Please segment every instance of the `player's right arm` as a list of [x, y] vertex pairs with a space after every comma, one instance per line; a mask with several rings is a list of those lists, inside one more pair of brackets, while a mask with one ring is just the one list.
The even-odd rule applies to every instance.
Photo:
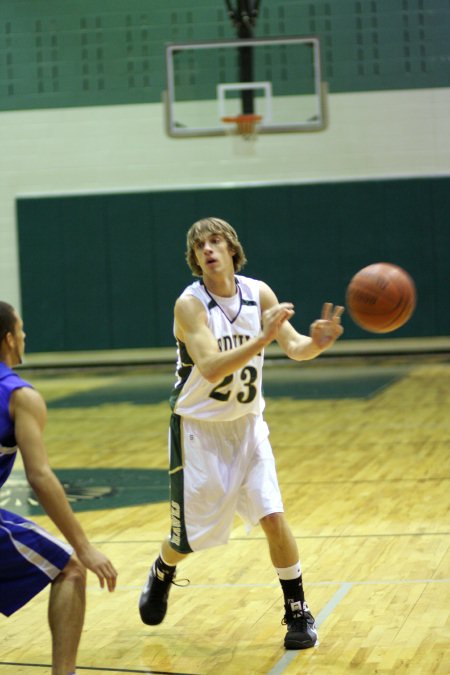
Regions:
[[257, 354], [275, 339], [281, 324], [292, 315], [292, 305], [288, 303], [282, 303], [272, 308], [270, 312], [266, 314], [260, 334], [256, 337], [250, 339], [241, 345], [231, 350], [221, 352], [216, 339], [207, 325], [207, 315], [203, 305], [198, 299], [193, 296], [186, 295], [178, 299], [175, 305], [175, 336], [186, 345], [187, 350], [203, 377], [212, 383], [219, 382], [225, 377], [245, 366], [251, 358]]
[[33, 389], [25, 387], [14, 391], [11, 397], [10, 412], [15, 424], [15, 435], [23, 460], [27, 479], [40, 503], [53, 522], [76, 551], [78, 557], [85, 566], [96, 574], [103, 588], [105, 581], [110, 592], [115, 588], [117, 573], [112, 564], [106, 556], [91, 545], [69, 504], [61, 484], [50, 467], [43, 439], [43, 435], [46, 419], [46, 405], [39, 393]]
[[[310, 327], [310, 336], [304, 335], [296, 331], [288, 320], [281, 323], [276, 338], [281, 348], [288, 357], [296, 361], [309, 360], [315, 358], [326, 349], [332, 346], [336, 340], [342, 335], [343, 329], [340, 322], [344, 307], [340, 306], [334, 306], [330, 303], [324, 303], [321, 318], [313, 322]], [[263, 324], [268, 315], [278, 306], [278, 300], [272, 289], [265, 282], [260, 282], [260, 300], [263, 313]]]

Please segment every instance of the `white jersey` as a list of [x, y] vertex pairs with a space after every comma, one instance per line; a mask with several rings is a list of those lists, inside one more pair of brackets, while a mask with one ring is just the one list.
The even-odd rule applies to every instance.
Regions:
[[[248, 414], [260, 415], [264, 408], [264, 400], [262, 396], [262, 369], [264, 357], [263, 350], [248, 361], [246, 365], [234, 373], [227, 376], [219, 383], [213, 384], [204, 378], [188, 353], [185, 344], [177, 340], [177, 379], [171, 398], [171, 404], [175, 413], [184, 417], [202, 420], [230, 421]], [[261, 314], [259, 281], [243, 276], [236, 276], [237, 294], [234, 298], [220, 298], [209, 293], [201, 280], [194, 282], [184, 290], [181, 297], [188, 295], [198, 298], [203, 304], [208, 317], [208, 326], [218, 342], [220, 351], [232, 349], [259, 334], [261, 329]]]

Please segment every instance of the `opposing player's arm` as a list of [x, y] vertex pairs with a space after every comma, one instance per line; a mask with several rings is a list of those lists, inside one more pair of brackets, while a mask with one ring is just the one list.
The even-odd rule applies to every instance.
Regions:
[[[313, 359], [333, 344], [343, 331], [340, 321], [344, 308], [339, 306], [333, 307], [332, 303], [324, 303], [321, 318], [311, 324], [309, 336], [297, 332], [288, 320], [280, 324], [276, 339], [283, 352], [290, 358], [297, 361]], [[278, 304], [278, 300], [275, 294], [267, 284], [260, 282], [260, 298], [263, 315], [263, 324], [266, 317]]]
[[74, 548], [81, 561], [98, 576], [101, 586], [106, 582], [109, 590], [114, 590], [117, 574], [111, 562], [99, 551], [90, 544], [82, 528], [71, 509], [61, 484], [50, 467], [43, 439], [43, 433], [46, 421], [46, 405], [39, 393], [32, 389], [25, 387], [14, 391], [11, 398], [10, 411], [15, 424], [15, 435], [23, 460], [27, 479], [42, 506], [53, 522]]
[[208, 327], [206, 312], [201, 302], [193, 296], [183, 296], [176, 301], [175, 308], [175, 331], [177, 338], [184, 342], [190, 355], [204, 377], [212, 383], [219, 382], [228, 375], [245, 366], [252, 357], [261, 352], [261, 350], [275, 338], [280, 323], [292, 314], [289, 303], [283, 303], [276, 308], [272, 308], [272, 312], [258, 336], [247, 341], [234, 349], [222, 352], [219, 349], [217, 341]]

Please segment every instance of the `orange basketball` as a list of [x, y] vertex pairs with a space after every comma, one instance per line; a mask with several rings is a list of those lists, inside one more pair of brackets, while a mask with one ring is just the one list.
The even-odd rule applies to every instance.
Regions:
[[368, 331], [375, 333], [387, 333], [396, 330], [407, 322], [415, 309], [416, 301], [416, 292], [414, 282], [408, 273], [400, 267], [393, 264], [380, 262], [367, 266], [356, 273], [349, 283], [346, 294], [346, 304], [350, 315], [357, 325]]

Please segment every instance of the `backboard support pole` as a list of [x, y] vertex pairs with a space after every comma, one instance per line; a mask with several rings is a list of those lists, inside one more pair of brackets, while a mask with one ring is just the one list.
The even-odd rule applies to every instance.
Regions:
[[[251, 0], [238, 0], [236, 8], [233, 8], [231, 0], [226, 0], [229, 15], [232, 22], [235, 27], [238, 39], [246, 40], [254, 38], [254, 29], [258, 15], [260, 2], [254, 2]], [[247, 46], [243, 47], [238, 47], [238, 58], [239, 82], [253, 82], [254, 78], [253, 65], [253, 50], [252, 46]], [[243, 89], [240, 94], [241, 100], [241, 112], [245, 115], [254, 113], [254, 91], [251, 89]]]

